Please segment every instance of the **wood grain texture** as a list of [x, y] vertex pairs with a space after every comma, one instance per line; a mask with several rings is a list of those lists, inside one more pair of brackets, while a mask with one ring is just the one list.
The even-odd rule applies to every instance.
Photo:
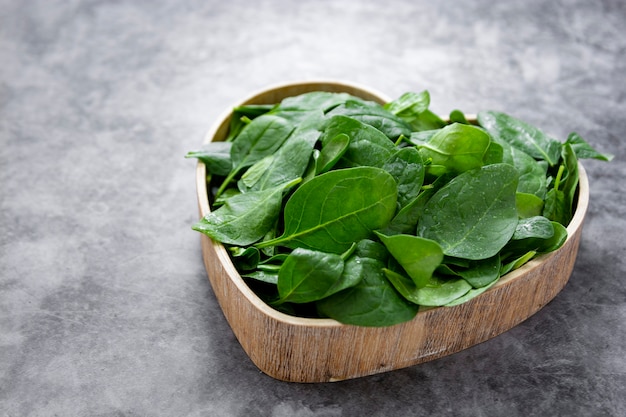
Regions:
[[[528, 318], [549, 303], [565, 286], [572, 272], [578, 249], [589, 198], [588, 180], [583, 166], [579, 165], [580, 174], [579, 195], [575, 215], [568, 228], [568, 238], [562, 248], [557, 251], [537, 258], [502, 278], [494, 287], [466, 303], [453, 307], [432, 308], [420, 311], [412, 321], [388, 327], [376, 328], [345, 325], [330, 319], [309, 319], [293, 317], [272, 309], [253, 293], [235, 269], [224, 246], [201, 234], [201, 242], [204, 262], [213, 290], [227, 320], [244, 350], [260, 370], [276, 379], [295, 382], [321, 382], [336, 381], [379, 373], [414, 365], [452, 354], [487, 340], [510, 329]], [[246, 104], [276, 103], [286, 97], [312, 91], [346, 92], [366, 99], [384, 103], [389, 99], [379, 93], [358, 85], [336, 82], [319, 81], [279, 85], [257, 93], [230, 107], [218, 120], [206, 135], [206, 141], [221, 141], [227, 135], [232, 106]], [[197, 165], [196, 178], [200, 216], [204, 216], [210, 211], [206, 183], [206, 168], [201, 162]]]

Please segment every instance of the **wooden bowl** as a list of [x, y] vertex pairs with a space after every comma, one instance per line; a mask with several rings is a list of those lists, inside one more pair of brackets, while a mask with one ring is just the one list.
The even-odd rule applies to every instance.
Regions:
[[[379, 373], [414, 365], [449, 355], [487, 340], [512, 328], [538, 311], [554, 298], [566, 284], [572, 271], [577, 253], [589, 196], [588, 181], [584, 168], [579, 164], [580, 175], [579, 194], [575, 215], [567, 228], [569, 235], [564, 245], [559, 250], [532, 260], [522, 267], [506, 275], [489, 290], [466, 303], [452, 307], [433, 308], [422, 311], [411, 321], [388, 327], [365, 327], [345, 325], [331, 319], [312, 319], [293, 317], [277, 311], [267, 305], [248, 287], [235, 268], [224, 246], [201, 234], [201, 242], [204, 262], [210, 282], [225, 316], [242, 347], [256, 366], [263, 372], [279, 380], [298, 382], [320, 382], [337, 381]], [[368, 88], [346, 83], [318, 81], [286, 84], [267, 89], [251, 96], [236, 105], [276, 103], [287, 97], [313, 91], [346, 92], [359, 97], [381, 103], [388, 102], [387, 97]], [[197, 192], [200, 215], [205, 216], [210, 210], [207, 190], [205, 165], [200, 161], [196, 171]], [[206, 135], [206, 141], [221, 141], [227, 136], [232, 105], [217, 121]]]

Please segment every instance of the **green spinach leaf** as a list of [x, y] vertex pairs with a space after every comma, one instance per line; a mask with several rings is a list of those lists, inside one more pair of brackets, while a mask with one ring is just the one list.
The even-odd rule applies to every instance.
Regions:
[[483, 166], [483, 159], [491, 141], [489, 135], [483, 130], [474, 126], [455, 123], [443, 128], [433, 135], [428, 142], [419, 146], [419, 150], [423, 159], [430, 159], [433, 165], [441, 165], [447, 168], [449, 171], [459, 173]]
[[516, 210], [515, 198], [517, 185], [517, 171], [509, 164], [495, 164], [464, 172], [456, 177], [438, 191], [428, 202], [418, 223], [417, 235], [439, 242], [445, 255], [476, 260], [489, 258], [498, 253], [510, 239], [515, 230], [518, 218]]
[[353, 118], [340, 115], [331, 118], [321, 138], [323, 149], [334, 139], [343, 133], [349, 137], [348, 145], [338, 166], [339, 167], [372, 166], [381, 167], [384, 163], [396, 150], [394, 145], [382, 132], [371, 126]]
[[266, 190], [236, 195], [230, 198], [219, 208], [209, 213], [191, 228], [207, 235], [213, 239], [223, 243], [239, 246], [249, 245], [261, 239], [274, 225], [281, 209], [283, 192], [298, 183], [300, 179]]
[[328, 116], [342, 115], [351, 117], [375, 128], [382, 132], [390, 139], [394, 141], [402, 135], [409, 137], [411, 133], [411, 127], [404, 121], [378, 104], [352, 100], [349, 100], [327, 113]]
[[413, 281], [415, 285], [419, 288], [427, 286], [435, 270], [441, 263], [443, 259], [443, 252], [440, 246], [437, 242], [411, 235], [402, 234], [391, 236], [387, 236], [377, 233], [377, 235], [390, 253], [394, 258], [398, 262]]
[[230, 157], [230, 151], [232, 144], [228, 142], [210, 142], [202, 146], [200, 150], [187, 153], [186, 158], [196, 158], [202, 161], [206, 166], [208, 173], [221, 176], [227, 176], [233, 166]]
[[464, 279], [474, 288], [480, 288], [488, 286], [497, 280], [500, 276], [501, 261], [499, 255], [494, 256], [483, 260], [473, 261], [469, 261], [468, 266], [464, 268], [452, 267], [452, 269], [456, 274]]
[[350, 274], [361, 277], [356, 285], [316, 302], [317, 310], [324, 316], [329, 317], [346, 324], [362, 326], [389, 326], [408, 321], [414, 318], [418, 310], [418, 306], [405, 300], [394, 288], [381, 272], [384, 266], [382, 261], [367, 257], [354, 256], [346, 262], [345, 269], [350, 271]]
[[327, 140], [319, 154], [315, 170], [316, 175], [326, 172], [333, 168], [335, 165], [348, 149], [350, 142], [350, 136], [344, 133], [340, 133], [329, 140]]
[[[265, 158], [255, 164], [244, 173], [241, 180], [245, 185], [242, 191], [246, 192], [256, 190], [264, 190], [293, 180], [302, 177], [310, 159], [313, 149], [309, 142], [299, 136], [291, 136], [276, 153]], [[260, 168], [254, 181], [250, 181], [250, 174], [257, 166], [259, 164]]]
[[398, 204], [400, 208], [404, 207], [418, 196], [424, 181], [425, 169], [422, 159], [418, 151], [413, 147], [406, 147], [398, 150], [389, 157], [384, 163], [382, 168], [393, 176], [396, 181], [398, 190]]
[[281, 304], [285, 302], [304, 303], [315, 301], [321, 299], [341, 290], [356, 284], [355, 279], [361, 279], [350, 274], [342, 275], [344, 268], [344, 260], [341, 255], [300, 248], [295, 248], [285, 260], [278, 273], [278, 290], [280, 298], [276, 303]]
[[232, 169], [216, 193], [216, 197], [220, 195], [239, 172], [244, 168], [250, 166], [269, 155], [273, 154], [280, 147], [293, 131], [294, 127], [291, 123], [281, 117], [266, 114], [255, 119], [243, 129], [239, 135], [233, 141], [230, 153], [232, 164]]
[[596, 150], [586, 141], [577, 133], [573, 132], [568, 135], [568, 137], [565, 143], [570, 145], [574, 151], [578, 159], [595, 159], [603, 161], [611, 161], [615, 155], [605, 153], [601, 153]]
[[480, 125], [488, 131], [491, 135], [509, 143], [535, 158], [545, 160], [551, 165], [555, 165], [559, 162], [560, 154], [561, 144], [547, 135], [537, 128], [511, 116], [504, 113], [492, 111], [484, 111], [478, 113], [477, 117]]
[[397, 197], [397, 186], [392, 176], [382, 169], [373, 167], [357, 167], [327, 172], [315, 177], [298, 188], [288, 200], [284, 210], [284, 219], [285, 229], [283, 235], [275, 239], [257, 244], [258, 249], [267, 246], [279, 245], [291, 248], [301, 247], [336, 253], [342, 253], [354, 243], [371, 235], [373, 230], [381, 228], [387, 224], [395, 212]]
[[444, 280], [433, 277], [428, 285], [423, 287], [418, 287], [409, 279], [400, 274], [389, 269], [385, 268], [383, 271], [385, 275], [400, 294], [409, 301], [421, 306], [432, 307], [445, 305], [468, 293], [472, 289], [471, 285], [461, 278]]

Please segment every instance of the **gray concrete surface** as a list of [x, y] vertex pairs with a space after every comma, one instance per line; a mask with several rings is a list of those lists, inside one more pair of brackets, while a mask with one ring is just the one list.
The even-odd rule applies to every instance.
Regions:
[[[626, 302], [625, 278], [626, 190], [626, 4], [622, 1], [544, 0], [504, 1], [272, 1], [22, 1], [0, 0], [0, 416], [240, 416], [305, 417], [348, 416], [626, 416]], [[333, 384], [303, 385], [278, 382], [259, 372], [246, 356], [224, 320], [205, 275], [197, 235], [189, 227], [197, 218], [194, 184], [194, 163], [182, 155], [198, 147], [211, 123], [229, 104], [258, 89], [278, 82], [319, 78], [341, 79], [368, 85], [395, 97], [406, 91], [430, 90], [433, 109], [444, 114], [457, 107], [469, 113], [488, 108], [510, 112], [561, 137], [575, 130], [600, 149], [617, 155], [612, 163], [585, 162], [591, 181], [591, 201], [577, 264], [569, 284], [553, 302], [521, 325], [485, 343], [440, 360], [394, 372]]]

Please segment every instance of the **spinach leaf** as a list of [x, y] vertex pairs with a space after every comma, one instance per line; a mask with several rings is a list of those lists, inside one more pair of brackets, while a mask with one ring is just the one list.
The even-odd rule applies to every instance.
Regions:
[[522, 255], [515, 258], [509, 262], [502, 265], [501, 274], [502, 276], [514, 270], [519, 268], [535, 257], [537, 252], [533, 250], [527, 252]]
[[547, 253], [560, 248], [567, 238], [567, 230], [564, 226], [557, 222], [551, 221], [541, 216], [537, 216], [532, 218], [520, 220], [515, 233], [511, 240], [505, 247], [502, 252], [506, 258], [517, 258], [532, 251], [536, 253]]
[[394, 258], [398, 262], [413, 281], [415, 285], [419, 288], [426, 286], [431, 278], [436, 268], [440, 265], [443, 258], [443, 252], [440, 246], [437, 242], [411, 235], [402, 234], [391, 236], [387, 236], [377, 233], [377, 235], [390, 253]]
[[[276, 153], [265, 158], [255, 164], [244, 173], [240, 181], [245, 184], [242, 190], [244, 192], [267, 189], [293, 180], [302, 177], [309, 161], [313, 149], [310, 143], [305, 139], [299, 136], [291, 136]], [[260, 167], [254, 181], [250, 181], [250, 174], [257, 167], [257, 163]]]
[[[258, 161], [249, 168], [246, 171], [241, 177], [237, 184], [240, 191], [242, 192], [246, 192], [251, 190], [265, 174], [268, 169], [273, 165], [274, 161], [274, 155], [269, 155]], [[261, 189], [258, 186], [257, 189]]]
[[417, 197], [421, 190], [423, 184], [425, 172], [424, 164], [420, 155], [416, 148], [412, 147], [406, 147], [398, 150], [387, 159], [383, 165], [383, 169], [391, 174], [396, 181], [398, 190], [398, 204], [401, 209]]
[[427, 130], [412, 132], [409, 137], [408, 142], [416, 146], [420, 146], [430, 141], [433, 136], [438, 133], [440, 129], [433, 129], [431, 130]]
[[446, 304], [443, 306], [450, 307], [462, 304], [476, 297], [485, 292], [497, 283], [498, 280], [494, 280], [489, 284], [485, 286], [477, 288], [473, 288], [469, 290], [466, 294], [461, 296]]
[[227, 175], [230, 171], [232, 167], [232, 163], [230, 157], [230, 151], [232, 144], [228, 142], [209, 142], [202, 146], [200, 150], [188, 152], [185, 158], [196, 158], [202, 161], [206, 166], [208, 173], [221, 176]]
[[418, 115], [428, 109], [430, 102], [430, 95], [428, 91], [425, 90], [419, 93], [409, 92], [402, 94], [399, 98], [388, 103], [383, 106], [388, 111], [396, 115], [403, 115], [407, 116], [412, 115]]
[[453, 177], [445, 175], [438, 178], [419, 193], [417, 197], [403, 207], [384, 228], [379, 230], [380, 233], [389, 236], [399, 234], [415, 234], [418, 221], [422, 214], [426, 204], [435, 193], [449, 181]]
[[489, 135], [483, 130], [474, 126], [455, 123], [441, 129], [434, 134], [428, 142], [419, 146], [420, 153], [424, 159], [430, 159], [433, 165], [442, 165], [452, 172], [460, 173], [472, 169], [481, 167], [483, 164], [483, 159], [491, 141]]
[[565, 143], [570, 145], [574, 151], [578, 159], [595, 159], [603, 161], [611, 161], [615, 155], [601, 153], [596, 150], [586, 141], [578, 134], [573, 132], [568, 135], [568, 137]]
[[443, 128], [447, 123], [437, 115], [430, 110], [425, 110], [416, 117], [405, 118], [414, 131], [422, 131]]
[[257, 270], [249, 272], [243, 273], [240, 275], [244, 278], [247, 278], [262, 282], [269, 284], [277, 285], [278, 281], [278, 271], [273, 272], [261, 270]]
[[327, 146], [330, 141], [342, 134], [346, 134], [349, 138], [348, 146], [344, 153], [341, 161], [338, 167], [372, 166], [381, 167], [384, 163], [396, 150], [394, 145], [383, 133], [371, 126], [350, 117], [339, 115], [331, 118], [321, 138], [323, 148]]
[[563, 224], [568, 224], [570, 217], [570, 213], [566, 209], [567, 206], [565, 193], [561, 190], [555, 187], [548, 191], [546, 197], [543, 210], [543, 216]]
[[332, 318], [342, 323], [361, 326], [389, 326], [408, 321], [414, 318], [418, 310], [418, 306], [402, 298], [382, 273], [384, 263], [380, 260], [367, 257], [354, 256], [346, 261], [345, 268], [350, 274], [360, 277], [356, 285], [316, 302], [317, 309], [322, 315]]
[[289, 183], [265, 190], [236, 195], [226, 200], [223, 206], [209, 213], [191, 228], [207, 235], [213, 239], [223, 243], [240, 246], [250, 245], [263, 237], [274, 225], [281, 209], [283, 192], [298, 183], [300, 178]]
[[484, 111], [478, 113], [477, 118], [480, 125], [488, 131], [491, 135], [499, 138], [507, 142], [525, 152], [535, 158], [545, 160], [552, 166], [558, 163], [560, 156], [561, 143], [551, 138], [537, 128], [504, 113], [492, 111]]
[[573, 206], [579, 179], [577, 158], [571, 145], [567, 143], [563, 145], [562, 154], [562, 162], [559, 168], [551, 188], [547, 193], [545, 200], [543, 215], [551, 220], [556, 221], [564, 225], [568, 225], [573, 215]]
[[533, 194], [542, 199], [545, 198], [547, 185], [546, 174], [547, 176], [546, 167], [539, 164], [534, 158], [522, 151], [515, 148], [511, 148], [511, 155], [513, 160], [513, 164], [519, 173], [519, 180], [517, 192], [522, 193]]
[[440, 118], [428, 109], [430, 102], [430, 95], [428, 91], [423, 91], [419, 93], [408, 92], [404, 94], [397, 99], [385, 105], [385, 108], [409, 124], [414, 131], [419, 131], [443, 128], [447, 124]]
[[235, 265], [239, 271], [244, 270], [252, 270], [256, 269], [259, 264], [260, 260], [260, 251], [253, 247], [248, 247], [244, 248], [240, 247], [230, 247], [229, 251], [233, 259]]
[[225, 140], [227, 142], [231, 142], [251, 120], [270, 111], [276, 105], [268, 104], [261, 104], [259, 105], [246, 105], [233, 108], [233, 114], [230, 121], [229, 132]]
[[441, 245], [445, 255], [475, 260], [488, 258], [497, 254], [513, 235], [518, 219], [515, 202], [517, 183], [517, 171], [509, 164], [495, 164], [464, 172], [456, 177], [438, 191], [428, 202], [418, 223], [417, 235], [434, 240]]
[[395, 212], [397, 197], [397, 186], [392, 176], [382, 169], [373, 167], [358, 167], [331, 171], [315, 177], [298, 188], [288, 200], [284, 209], [284, 219], [285, 229], [283, 235], [275, 239], [257, 244], [258, 249], [267, 246], [279, 245], [291, 248], [301, 247], [336, 253], [341, 253], [348, 249], [353, 243], [371, 235], [372, 231], [386, 225]]
[[472, 289], [472, 286], [463, 279], [454, 279], [444, 280], [433, 277], [427, 286], [422, 287], [418, 287], [409, 279], [400, 274], [389, 269], [385, 268], [383, 271], [385, 275], [400, 294], [408, 300], [418, 305], [430, 307], [441, 306], [445, 305], [466, 294]]
[[540, 198], [533, 194], [523, 193], [516, 192], [516, 207], [518, 214], [519, 218], [527, 218], [540, 215], [542, 214], [544, 205], [544, 200]]
[[450, 112], [449, 119], [450, 123], [457, 123], [469, 125], [470, 124], [467, 119], [465, 115], [461, 110], [455, 109]]
[[306, 116], [296, 127], [289, 139], [295, 138], [306, 141], [312, 147], [314, 147], [319, 139], [327, 123], [327, 119], [325, 117], [323, 112], [319, 110], [313, 110], [306, 112]]
[[533, 238], [548, 239], [554, 235], [554, 228], [551, 221], [542, 216], [535, 216], [530, 218], [522, 219], [518, 222], [514, 233], [511, 239], [514, 240], [519, 240]]
[[351, 117], [375, 128], [382, 132], [390, 139], [394, 142], [399, 136], [403, 135], [408, 137], [411, 133], [411, 127], [404, 121], [378, 104], [352, 100], [349, 100], [327, 113], [328, 116], [342, 115]]
[[548, 253], [556, 250], [560, 248], [565, 242], [567, 240], [568, 234], [567, 230], [565, 226], [557, 222], [552, 222], [554, 233], [551, 237], [542, 242], [542, 244], [538, 248], [539, 253]]
[[276, 107], [276, 112], [290, 112], [288, 111], [304, 112], [314, 110], [320, 110], [324, 113], [339, 105], [349, 100], [354, 100], [359, 101], [360, 99], [345, 93], [335, 93], [329, 92], [315, 91], [313, 92], [305, 93], [283, 99], [280, 104]]
[[565, 210], [568, 216], [567, 221], [561, 224], [566, 226], [572, 218], [574, 209], [574, 203], [579, 181], [578, 164], [578, 159], [571, 145], [567, 143], [563, 145], [562, 152], [562, 159], [566, 169], [566, 174], [564, 183], [562, 188], [565, 198], [566, 209]]
[[501, 163], [512, 163], [509, 161], [505, 161], [505, 155], [504, 146], [501, 144], [492, 140], [491, 140], [483, 158], [483, 165], [487, 165]]
[[350, 274], [341, 274], [344, 270], [344, 260], [341, 255], [300, 248], [295, 248], [285, 260], [278, 273], [278, 290], [280, 297], [276, 304], [281, 304], [285, 302], [304, 303], [315, 301], [356, 284], [360, 278]]
[[473, 288], [480, 288], [488, 286], [497, 280], [500, 276], [501, 261], [499, 255], [494, 256], [483, 260], [474, 261], [470, 261], [467, 267], [463, 268], [453, 267], [452, 270], [459, 276], [466, 280]]
[[243, 129], [239, 135], [233, 141], [230, 153], [232, 164], [232, 169], [216, 193], [216, 197], [220, 195], [236, 175], [244, 168], [252, 165], [256, 162], [275, 152], [289, 136], [295, 127], [283, 118], [276, 116], [266, 114], [255, 119]]
[[348, 149], [350, 142], [350, 136], [344, 133], [341, 133], [326, 141], [319, 155], [316, 166], [315, 171], [316, 174], [320, 174], [328, 171], [335, 166], [335, 165]]

